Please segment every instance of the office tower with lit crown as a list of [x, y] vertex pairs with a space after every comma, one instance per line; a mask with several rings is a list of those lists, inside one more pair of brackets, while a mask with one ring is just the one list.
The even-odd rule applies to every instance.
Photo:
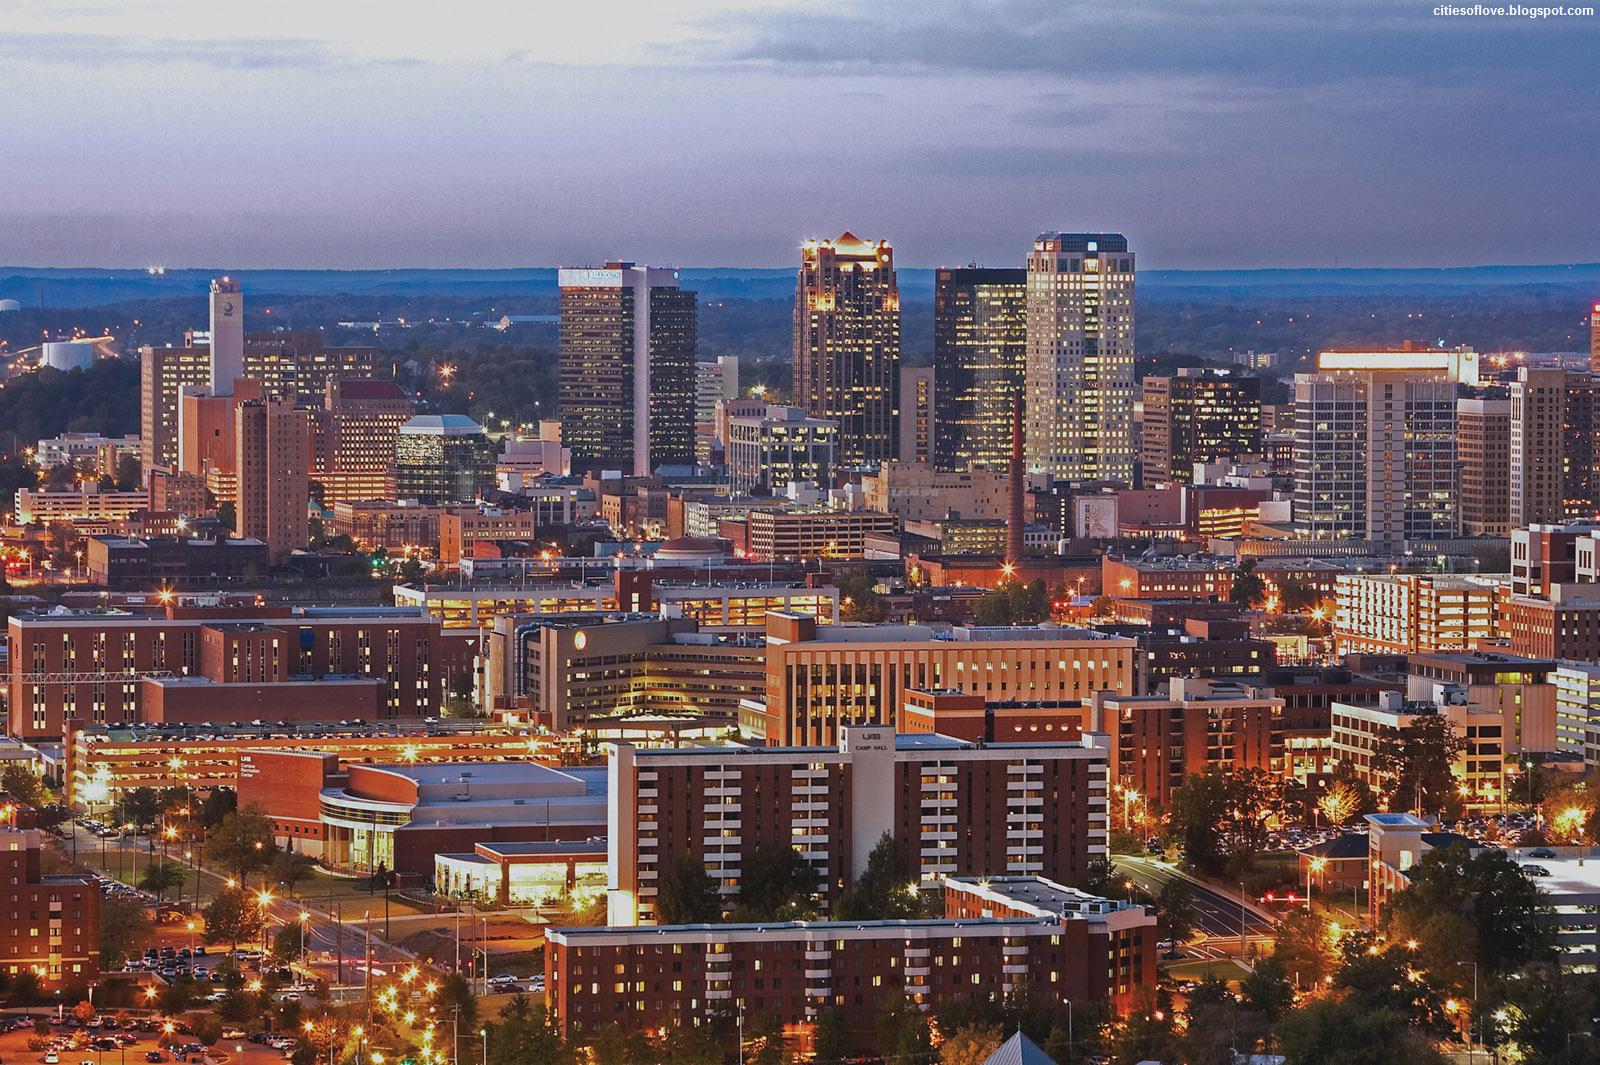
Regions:
[[838, 465], [851, 469], [871, 469], [896, 456], [900, 350], [900, 302], [892, 249], [888, 241], [865, 241], [847, 231], [834, 241], [807, 241], [803, 246], [801, 267], [798, 272], [793, 325], [793, 401], [813, 417], [840, 423]]
[[1457, 446], [1460, 469], [1460, 490], [1461, 529], [1464, 535], [1506, 537], [1510, 530], [1510, 472], [1511, 404], [1508, 399], [1461, 398], [1457, 404]]
[[1036, 239], [1027, 260], [1027, 349], [1025, 370], [1026, 458], [1029, 469], [1068, 481], [1107, 480], [1132, 484], [1134, 469], [1132, 418], [1134, 378], [1134, 313], [1135, 259], [1123, 234], [1046, 232]]
[[697, 320], [696, 294], [679, 288], [677, 271], [617, 261], [598, 269], [563, 269], [559, 272], [560, 314], [559, 388], [563, 444], [572, 451], [574, 470], [618, 470], [629, 475], [647, 475], [663, 465], [689, 465], [694, 462]]
[[956, 470], [972, 468], [1005, 469], [1011, 458], [1013, 406], [1021, 399], [1027, 348], [1026, 269], [968, 268], [937, 270], [935, 280], [934, 362], [935, 376], [935, 434], [934, 463], [942, 469]]
[[423, 415], [412, 418], [399, 428], [395, 446], [395, 490], [397, 499], [408, 499], [430, 504], [443, 504], [472, 501], [494, 484], [497, 450], [481, 426], [463, 415]]
[[237, 492], [237, 528], [240, 535], [261, 540], [267, 545], [269, 558], [275, 562], [294, 551], [305, 548], [309, 539], [308, 515], [309, 415], [286, 400], [261, 399], [240, 402], [235, 409]]
[[1596, 456], [1596, 410], [1600, 381], [1592, 374], [1571, 372], [1558, 368], [1520, 368], [1511, 388], [1510, 409], [1509, 521], [1512, 528], [1595, 515], [1597, 500]]
[[1366, 539], [1389, 546], [1411, 540], [1455, 537], [1459, 521], [1456, 443], [1456, 384], [1451, 378], [1451, 352], [1440, 350], [1320, 352], [1318, 372], [1295, 375], [1295, 525], [1303, 536], [1320, 539]]
[[1261, 424], [1261, 379], [1228, 369], [1184, 367], [1171, 377], [1146, 377], [1143, 382], [1142, 470], [1144, 483], [1192, 483], [1194, 463], [1213, 461], [1260, 451], [1262, 439]]

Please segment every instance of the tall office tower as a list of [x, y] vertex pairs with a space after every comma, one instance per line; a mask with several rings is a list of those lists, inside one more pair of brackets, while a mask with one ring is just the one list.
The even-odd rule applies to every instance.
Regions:
[[1509, 491], [1511, 528], [1517, 528], [1536, 523], [1559, 523], [1569, 518], [1594, 516], [1600, 492], [1596, 468], [1596, 406], [1600, 399], [1600, 381], [1593, 374], [1568, 372], [1560, 368], [1521, 368], [1511, 386]]
[[261, 383], [267, 398], [291, 399], [304, 405], [319, 405], [323, 401], [328, 381], [340, 379], [371, 379], [377, 375], [376, 348], [360, 346], [327, 346], [321, 331], [278, 331], [246, 334], [244, 338], [244, 377]]
[[395, 446], [395, 490], [397, 499], [413, 499], [430, 505], [473, 501], [495, 482], [497, 450], [481, 426], [468, 417], [460, 415], [420, 415], [412, 418], [399, 428]]
[[210, 381], [211, 365], [209, 348], [190, 346], [179, 347], [141, 346], [140, 351], [141, 408], [140, 457], [143, 470], [176, 469], [178, 465], [180, 398], [184, 388], [205, 388]]
[[236, 408], [237, 530], [241, 536], [258, 539], [267, 544], [269, 558], [276, 561], [308, 544], [308, 487], [309, 439], [308, 414], [285, 400], [259, 399], [240, 402]]
[[1295, 524], [1302, 535], [1320, 539], [1368, 539], [1388, 546], [1415, 539], [1440, 539], [1457, 535], [1456, 383], [1451, 379], [1451, 352], [1437, 350], [1319, 353], [1319, 372], [1295, 375]]
[[1135, 259], [1121, 233], [1045, 233], [1036, 238], [1027, 262], [1027, 348], [1025, 372], [1026, 453], [1030, 469], [1068, 481], [1107, 480], [1132, 484], [1134, 469], [1132, 422], [1134, 374], [1134, 315]]
[[929, 463], [932, 459], [937, 430], [935, 406], [936, 384], [936, 371], [932, 366], [906, 367], [901, 367], [897, 456], [901, 462]]
[[324, 506], [330, 507], [340, 502], [395, 498], [395, 449], [400, 429], [413, 415], [413, 406], [403, 390], [390, 380], [333, 379], [326, 384], [323, 407], [312, 411], [311, 479], [322, 485]]
[[1143, 382], [1142, 472], [1145, 484], [1172, 482], [1184, 484], [1193, 482], [1193, 465], [1260, 451], [1262, 444], [1260, 378], [1227, 369], [1184, 367], [1171, 377], [1146, 377]]
[[211, 281], [209, 301], [210, 355], [210, 370], [207, 383], [213, 395], [222, 396], [231, 394], [234, 381], [245, 377], [244, 306], [242, 291], [238, 281], [224, 277]]
[[559, 272], [560, 320], [559, 391], [564, 445], [572, 450], [574, 470], [612, 469], [635, 475], [647, 475], [662, 465], [688, 465], [694, 462], [695, 358], [697, 338], [696, 293], [679, 289], [677, 271], [618, 261], [599, 269], [563, 269]]
[[840, 427], [838, 464], [847, 469], [873, 468], [896, 456], [900, 345], [900, 302], [891, 246], [887, 241], [866, 242], [847, 231], [834, 241], [806, 241], [798, 273], [793, 326], [793, 401], [813, 417], [838, 421]]
[[1463, 399], [1457, 402], [1457, 446], [1460, 469], [1460, 512], [1462, 533], [1471, 536], [1505, 537], [1509, 535], [1510, 525], [1511, 402], [1507, 399]]
[[1591, 343], [1590, 358], [1590, 372], [1600, 374], [1600, 302], [1596, 302], [1592, 307], [1590, 319], [1590, 339]]
[[1013, 409], [1022, 392], [1027, 345], [1026, 269], [938, 269], [935, 279], [934, 359], [935, 379], [935, 464], [943, 469], [956, 470], [977, 467], [999, 470], [1006, 468], [1011, 456]]

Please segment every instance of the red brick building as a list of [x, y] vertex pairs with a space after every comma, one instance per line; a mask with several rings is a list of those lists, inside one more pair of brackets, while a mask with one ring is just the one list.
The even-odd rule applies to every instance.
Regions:
[[631, 1029], [693, 1024], [717, 1012], [771, 1014], [784, 1026], [809, 1026], [821, 1008], [840, 1008], [846, 1028], [869, 1031], [886, 998], [899, 992], [916, 1008], [927, 1011], [952, 1001], [977, 999], [997, 1002], [1029, 992], [1075, 1003], [1107, 1003], [1121, 1012], [1157, 981], [1155, 918], [1141, 907], [1094, 897], [1036, 876], [941, 880], [945, 916], [926, 920], [665, 926], [644, 928], [561, 928], [547, 931], [546, 964], [548, 999], [557, 1027], [570, 1036], [622, 1021]]
[[761, 847], [794, 847], [809, 862], [822, 886], [823, 904], [832, 904], [860, 874], [871, 851], [887, 833], [898, 842], [907, 881], [932, 881], [947, 875], [1039, 875], [1067, 881], [1078, 879], [1106, 854], [1104, 737], [1086, 737], [1076, 742], [969, 743], [938, 735], [896, 735], [892, 726], [850, 726], [836, 747], [640, 749], [620, 744], [611, 760], [612, 803], [607, 826], [613, 871], [610, 920], [619, 926], [654, 920], [657, 878], [676, 860], [686, 855], [702, 863], [730, 910], [738, 900], [741, 872]]
[[1270, 689], [1207, 678], [1174, 678], [1169, 695], [1117, 696], [1106, 692], [1095, 695], [1093, 729], [1111, 734], [1111, 779], [1148, 800], [1153, 806], [1165, 808], [1176, 789], [1189, 777], [1213, 768], [1227, 772], [1246, 770], [1278, 772], [1284, 768], [1283, 703]]
[[1552, 598], [1542, 598], [1529, 595], [1512, 595], [1503, 606], [1503, 626], [1510, 636], [1509, 650], [1516, 655], [1538, 658], [1564, 659], [1590, 662], [1600, 660], [1600, 591], [1593, 585], [1568, 584], [1556, 586]]
[[470, 668], [471, 645], [442, 635], [438, 620], [407, 608], [305, 608], [175, 600], [159, 609], [143, 611], [99, 609], [14, 614], [8, 621], [8, 676], [9, 734], [25, 740], [65, 738], [84, 724], [275, 720], [404, 719], [437, 716], [447, 679]]
[[0, 908], [0, 970], [13, 977], [24, 972], [34, 972], [46, 988], [83, 988], [98, 976], [100, 887], [89, 875], [46, 876], [41, 873], [41, 834], [35, 829], [0, 828], [0, 863], [5, 863], [9, 880], [10, 907]]

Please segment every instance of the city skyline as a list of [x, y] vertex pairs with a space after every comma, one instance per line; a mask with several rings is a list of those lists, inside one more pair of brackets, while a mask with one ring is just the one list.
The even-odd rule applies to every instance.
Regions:
[[[13, 5], [0, 15], [1, 52], [22, 89], [11, 101], [19, 169], [1, 221], [11, 237], [6, 259], [38, 265], [235, 262], [248, 267], [499, 266], [588, 262], [625, 246], [640, 262], [785, 265], [800, 241], [850, 228], [894, 240], [905, 267], [1012, 262], [1018, 242], [1068, 214], [1088, 227], [1129, 231], [1153, 267], [1396, 266], [1579, 261], [1590, 257], [1600, 226], [1587, 206], [1597, 84], [1586, 67], [1600, 34], [1597, 18], [1447, 18], [1372, 2], [1322, 12], [1263, 4], [1126, 5], [1122, 18], [1089, 9], [997, 1], [972, 12], [944, 2], [904, 8], [697, 1], [662, 10], [635, 3], [602, 22], [573, 9], [508, 20], [494, 4], [465, 4], [444, 26], [422, 5], [340, 5], [337, 11], [283, 4], [274, 23], [246, 25], [187, 0], [157, 5]], [[799, 165], [826, 114], [828, 139], [862, 178], [819, 187]], [[1514, 159], [1538, 184], [1507, 180], [1485, 158]], [[76, 144], [117, 165], [64, 166]], [[633, 173], [656, 172], [649, 196], [638, 196]]]

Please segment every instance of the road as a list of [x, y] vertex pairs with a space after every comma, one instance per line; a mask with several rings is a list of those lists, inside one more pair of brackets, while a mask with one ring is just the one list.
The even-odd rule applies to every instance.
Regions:
[[1187, 876], [1171, 864], [1140, 856], [1117, 855], [1112, 858], [1118, 875], [1133, 882], [1140, 890], [1150, 895], [1157, 895], [1165, 884], [1178, 880], [1188, 881], [1192, 891], [1192, 921], [1194, 930], [1204, 938], [1190, 946], [1189, 953], [1199, 957], [1238, 956], [1242, 923], [1245, 942], [1258, 951], [1271, 944], [1276, 925], [1271, 915], [1253, 904], [1245, 903], [1238, 894], [1223, 891]]

